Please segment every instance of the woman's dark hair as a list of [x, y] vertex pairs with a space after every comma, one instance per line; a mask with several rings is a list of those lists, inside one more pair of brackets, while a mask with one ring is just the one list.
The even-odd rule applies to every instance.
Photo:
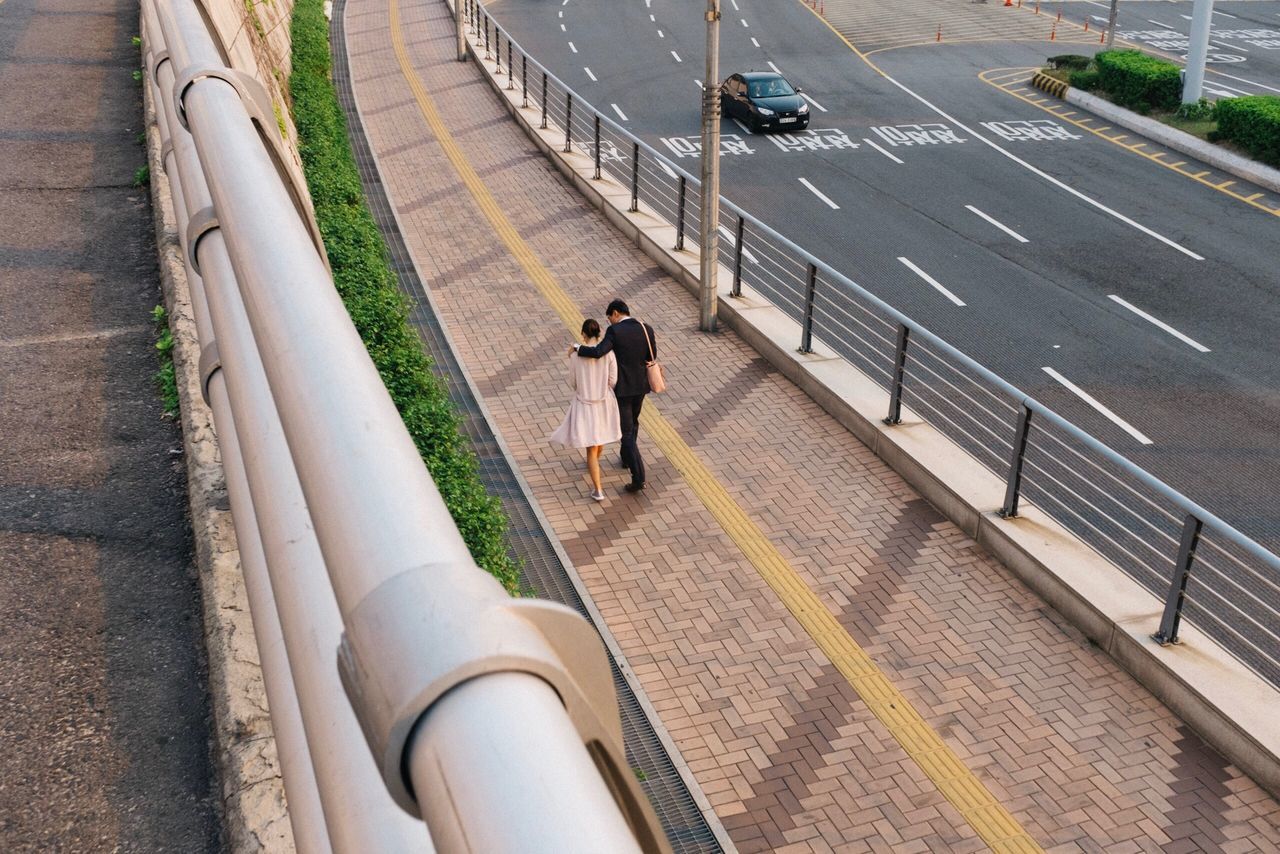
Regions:
[[582, 334], [588, 338], [596, 338], [600, 336], [601, 332], [601, 328], [598, 322], [594, 319], [588, 318], [583, 323], [581, 329]]

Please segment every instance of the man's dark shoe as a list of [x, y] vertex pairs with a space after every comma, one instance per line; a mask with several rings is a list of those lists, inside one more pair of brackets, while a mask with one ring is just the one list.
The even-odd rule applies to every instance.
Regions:
[[637, 483], [633, 482], [625, 485], [624, 489], [626, 492], [633, 493], [639, 492], [645, 488], [645, 483], [643, 482]]

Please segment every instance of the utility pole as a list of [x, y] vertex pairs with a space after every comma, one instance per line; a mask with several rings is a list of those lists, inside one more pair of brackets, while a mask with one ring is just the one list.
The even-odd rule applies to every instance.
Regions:
[[1114, 36], [1118, 12], [1118, 0], [1111, 0], [1110, 5], [1109, 19], [1107, 29], [1106, 49], [1109, 50], [1113, 49], [1114, 41]]
[[706, 63], [702, 108], [700, 254], [700, 330], [710, 332], [716, 331], [718, 253], [718, 221], [720, 128], [721, 116], [718, 50], [719, 44], [720, 0], [707, 0]]
[[1187, 104], [1196, 103], [1201, 97], [1210, 32], [1213, 0], [1195, 0], [1192, 14], [1189, 49], [1186, 64], [1184, 84], [1182, 94], [1182, 103]]

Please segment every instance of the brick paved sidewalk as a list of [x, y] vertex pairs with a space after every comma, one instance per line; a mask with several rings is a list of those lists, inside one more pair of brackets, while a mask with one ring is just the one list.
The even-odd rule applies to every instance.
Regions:
[[[516, 128], [472, 64], [453, 60], [452, 19], [441, 0], [398, 0], [403, 35], [416, 75], [461, 150], [523, 241], [583, 312], [600, 318], [608, 298], [621, 295], [657, 330], [672, 389], [653, 403], [796, 572], [958, 756], [1042, 847], [1064, 851], [1274, 850], [1280, 843], [1280, 807], [904, 484], [899, 477], [733, 334], [700, 335], [695, 301], [614, 230], [568, 186]], [[394, 53], [388, 0], [347, 0], [347, 38], [353, 83], [365, 126], [410, 250], [518, 465], [712, 804], [742, 851], [977, 850], [984, 845], [973, 829], [876, 718], [698, 497], [696, 489], [642, 431], [650, 487], [638, 497], [620, 493], [627, 473], [607, 466], [606, 502], [590, 502], [580, 455], [552, 448], [545, 439], [561, 418], [568, 399], [563, 353], [572, 336], [501, 240], [426, 123]]]

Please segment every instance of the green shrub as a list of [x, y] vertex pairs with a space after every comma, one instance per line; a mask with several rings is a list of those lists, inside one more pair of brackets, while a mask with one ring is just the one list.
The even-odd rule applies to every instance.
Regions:
[[338, 291], [410, 433], [476, 562], [514, 592], [519, 580], [518, 569], [505, 549], [506, 520], [497, 499], [487, 494], [478, 477], [475, 459], [442, 382], [430, 371], [430, 361], [408, 319], [408, 304], [398, 289], [383, 240], [367, 208], [346, 133], [345, 121], [330, 80], [330, 53], [322, 0], [297, 0], [292, 17], [292, 72], [289, 83], [303, 166]]
[[1171, 111], [1177, 108], [1180, 100], [1181, 86], [1180, 68], [1176, 64], [1135, 50], [1102, 51], [1096, 55], [1100, 87], [1108, 92], [1117, 104], [1144, 112], [1152, 108]]
[[1091, 91], [1099, 88], [1099, 73], [1097, 69], [1089, 69], [1085, 70], [1075, 70], [1070, 73], [1069, 84], [1073, 87], [1085, 91]]
[[1215, 110], [1218, 121], [1218, 129], [1215, 137], [1235, 143], [1259, 160], [1280, 168], [1280, 96], [1270, 95], [1253, 95], [1219, 100]]
[[1071, 54], [1066, 54], [1048, 57], [1047, 61], [1053, 69], [1084, 70], [1089, 66], [1091, 61], [1090, 57], [1081, 55]]
[[1202, 96], [1197, 102], [1189, 104], [1184, 103], [1180, 105], [1176, 112], [1176, 117], [1189, 121], [1209, 121], [1215, 118], [1215, 105]]

